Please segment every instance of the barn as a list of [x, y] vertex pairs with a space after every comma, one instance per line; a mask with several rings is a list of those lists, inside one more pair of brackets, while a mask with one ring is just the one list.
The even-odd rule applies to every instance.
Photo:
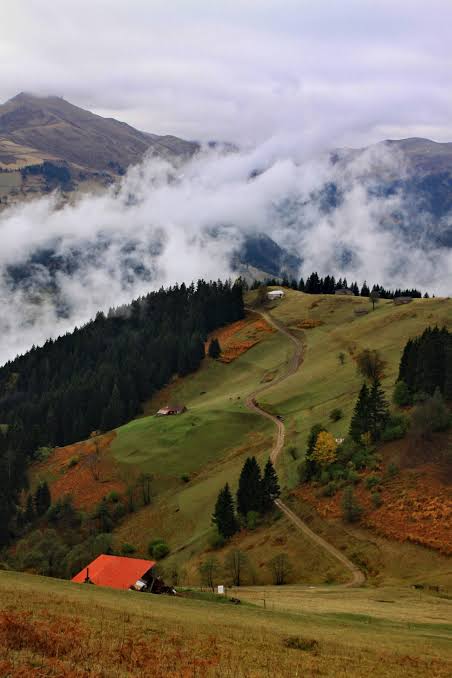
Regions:
[[284, 291], [280, 289], [276, 290], [272, 290], [267, 293], [267, 297], [270, 301], [271, 300], [279, 299], [284, 297]]
[[341, 295], [354, 296], [354, 291], [348, 288], [340, 288], [336, 290], [335, 291], [335, 295]]
[[184, 405], [174, 404], [172, 405], [167, 405], [158, 410], [156, 416], [165, 416], [176, 415], [184, 413], [188, 409]]
[[93, 584], [110, 588], [126, 590], [133, 588], [140, 590], [144, 588], [152, 587], [154, 579], [153, 569], [156, 563], [148, 560], [102, 554], [94, 560], [76, 575], [72, 578], [72, 582], [79, 583]]

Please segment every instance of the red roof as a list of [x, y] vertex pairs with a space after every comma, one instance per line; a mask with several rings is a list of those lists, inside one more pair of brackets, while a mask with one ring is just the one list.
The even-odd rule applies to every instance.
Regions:
[[153, 561], [102, 554], [71, 579], [75, 583], [84, 583], [87, 576], [87, 572], [89, 569], [89, 579], [94, 584], [119, 589], [127, 589], [132, 585], [157, 563]]

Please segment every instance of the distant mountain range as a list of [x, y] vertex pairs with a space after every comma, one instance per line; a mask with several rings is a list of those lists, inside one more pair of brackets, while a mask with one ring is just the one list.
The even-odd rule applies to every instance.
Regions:
[[[47, 193], [56, 188], [60, 189], [64, 199], [70, 200], [80, 191], [97, 191], [115, 182], [130, 166], [139, 162], [147, 152], [180, 164], [189, 159], [200, 149], [200, 144], [169, 135], [161, 136], [140, 131], [123, 122], [99, 116], [73, 105], [59, 97], [40, 97], [22, 93], [0, 106], [0, 208]], [[330, 154], [333, 179], [324, 184], [305, 204], [291, 203], [291, 197], [281, 196], [280, 214], [282, 219], [293, 223], [295, 228], [303, 228], [304, 211], [309, 202], [315, 203], [320, 214], [326, 215], [339, 207], [344, 197], [344, 178], [353, 165], [353, 181], [360, 181], [370, 196], [399, 196], [402, 209], [399, 213], [387, 215], [389, 224], [410, 239], [426, 234], [430, 243], [442, 247], [452, 247], [452, 224], [447, 217], [452, 211], [452, 143], [437, 143], [426, 139], [413, 138], [400, 140], [388, 140], [364, 149], [339, 149]], [[252, 236], [246, 236], [242, 250], [233, 254], [233, 264], [238, 271], [243, 270], [251, 276], [288, 274], [297, 274], [301, 261], [300, 257], [286, 251], [267, 234], [258, 232]], [[401, 158], [404, 169], [382, 162], [385, 150]], [[250, 174], [249, 182], [259, 178], [265, 171], [257, 168]], [[334, 171], [342, 180], [334, 181]], [[366, 159], [360, 170], [360, 158]]]

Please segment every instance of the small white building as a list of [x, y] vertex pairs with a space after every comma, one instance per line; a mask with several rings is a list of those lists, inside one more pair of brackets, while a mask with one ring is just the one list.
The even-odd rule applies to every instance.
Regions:
[[273, 300], [283, 298], [284, 296], [284, 291], [282, 290], [272, 290], [267, 293], [267, 297], [269, 300]]

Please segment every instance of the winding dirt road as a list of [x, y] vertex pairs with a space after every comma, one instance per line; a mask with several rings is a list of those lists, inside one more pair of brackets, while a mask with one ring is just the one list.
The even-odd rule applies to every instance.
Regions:
[[[261, 408], [257, 401], [257, 397], [265, 391], [282, 382], [297, 372], [303, 358], [303, 348], [300, 340], [283, 325], [276, 320], [268, 312], [259, 312], [252, 310], [257, 313], [278, 331], [286, 336], [294, 346], [294, 351], [288, 363], [287, 370], [276, 379], [260, 387], [250, 394], [245, 401], [245, 406], [252, 411], [272, 421], [278, 430], [270, 455], [271, 462], [275, 464], [284, 447], [285, 435], [285, 426], [282, 420]], [[351, 580], [343, 586], [349, 587], [362, 586], [365, 581], [365, 574], [339, 550], [313, 531], [285, 504], [278, 498], [275, 503], [296, 528], [321, 547], [342, 564], [351, 574]]]

